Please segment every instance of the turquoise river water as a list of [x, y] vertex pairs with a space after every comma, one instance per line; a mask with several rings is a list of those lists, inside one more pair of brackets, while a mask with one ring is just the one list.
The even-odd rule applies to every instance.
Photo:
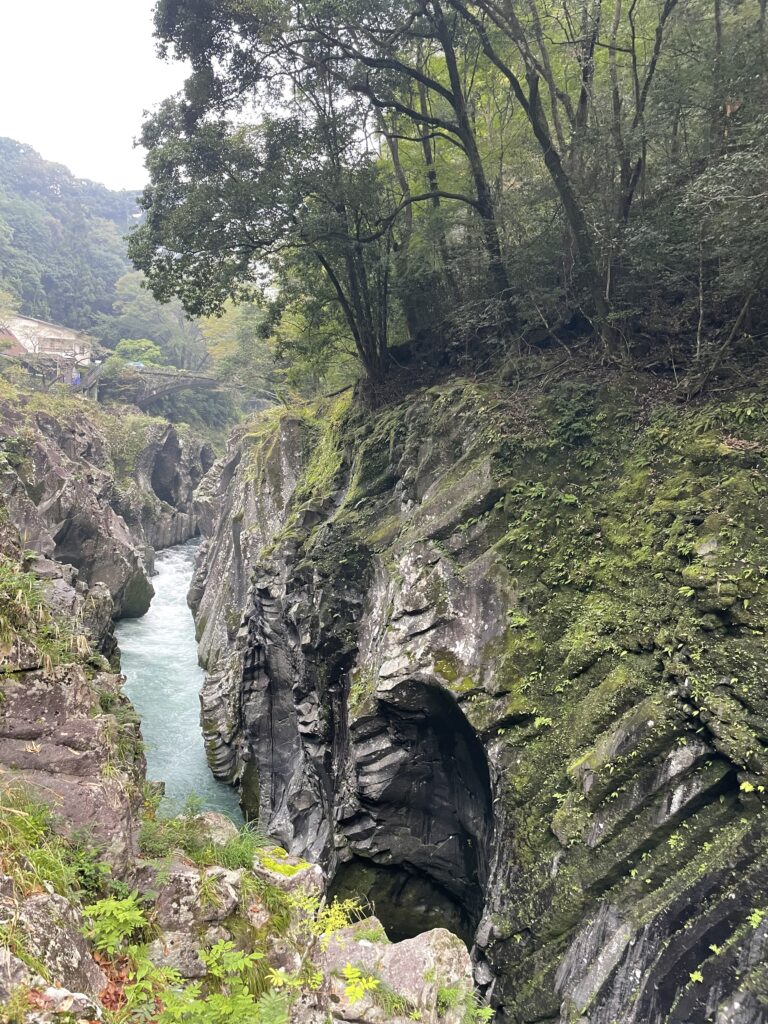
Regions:
[[141, 619], [123, 620], [116, 625], [116, 635], [120, 646], [122, 670], [126, 677], [125, 690], [141, 716], [149, 780], [166, 782], [166, 796], [162, 810], [177, 813], [191, 794], [197, 794], [205, 809], [221, 811], [240, 823], [242, 819], [236, 790], [214, 779], [207, 765], [199, 720], [200, 711], [199, 692], [203, 679], [203, 670], [198, 666], [194, 622], [185, 599], [193, 575], [197, 544], [192, 542], [157, 553], [153, 581], [156, 594], [149, 610]]

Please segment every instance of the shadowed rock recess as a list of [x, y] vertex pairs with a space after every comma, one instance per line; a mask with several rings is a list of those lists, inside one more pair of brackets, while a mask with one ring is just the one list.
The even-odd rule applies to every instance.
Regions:
[[605, 374], [524, 392], [459, 381], [416, 393], [397, 406], [366, 414], [343, 398], [316, 411], [271, 413], [238, 439], [201, 485], [197, 510], [206, 538], [192, 598], [208, 677], [201, 701], [210, 763], [218, 776], [240, 785], [247, 810], [292, 852], [323, 861], [337, 891], [367, 891], [382, 922], [399, 938], [442, 923], [472, 942], [476, 979], [491, 996], [501, 1021], [597, 1024], [760, 1024], [768, 1019], [768, 840], [763, 802], [768, 773], [765, 622], [768, 543], [765, 537], [768, 437], [763, 395], [681, 408], [657, 384]]

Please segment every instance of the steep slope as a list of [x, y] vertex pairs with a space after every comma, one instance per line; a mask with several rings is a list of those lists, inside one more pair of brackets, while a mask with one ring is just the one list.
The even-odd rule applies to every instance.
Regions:
[[156, 818], [156, 787], [147, 785], [138, 716], [121, 690], [122, 677], [111, 672], [94, 648], [104, 640], [90, 613], [93, 595], [70, 567], [37, 558], [30, 573], [17, 531], [6, 523], [0, 525], [0, 1018], [3, 1024], [62, 1024], [103, 1019], [105, 1007], [127, 1024], [156, 1020], [163, 1008], [183, 1020], [199, 1019], [271, 1021], [275, 1024], [382, 1024], [404, 1024], [417, 1018], [427, 1024], [479, 1024], [488, 1017], [475, 1001], [468, 951], [457, 937], [439, 928], [408, 942], [389, 944], [379, 922], [356, 904], [327, 901], [321, 867], [290, 856], [216, 813], [168, 819]]
[[[767, 429], [762, 393], [685, 407], [650, 380], [592, 372], [536, 388], [458, 381], [415, 394], [396, 406], [368, 415], [341, 399], [326, 408], [268, 415], [207, 478], [200, 498], [205, 557], [193, 592], [208, 679], [202, 700], [210, 761], [218, 776], [240, 783], [247, 808], [293, 853], [322, 858], [340, 891], [367, 891], [385, 925], [399, 937], [441, 922], [473, 940], [477, 980], [490, 991], [504, 1021], [645, 1024], [700, 1022], [755, 1024], [767, 1020], [768, 856], [763, 800], [768, 772], [765, 621], [768, 544], [765, 538]], [[225, 499], [218, 520], [211, 515], [211, 494]]]
[[198, 527], [191, 508], [194, 489], [214, 460], [213, 451], [188, 429], [126, 409], [107, 410], [78, 397], [34, 393], [4, 381], [0, 390], [0, 510], [19, 530], [27, 548], [44, 557], [74, 566], [88, 585], [104, 584], [114, 601], [116, 615], [133, 616], [144, 614], [153, 594], [150, 582], [153, 549], [181, 542], [195, 535]]

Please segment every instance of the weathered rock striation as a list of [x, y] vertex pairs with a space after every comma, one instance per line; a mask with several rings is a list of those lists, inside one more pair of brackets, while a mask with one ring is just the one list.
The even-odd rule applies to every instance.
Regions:
[[501, 1021], [538, 1024], [759, 1024], [768, 1020], [768, 834], [763, 800], [768, 782], [768, 700], [762, 680], [766, 674], [768, 438], [761, 395], [682, 408], [646, 378], [614, 379], [606, 372], [529, 390], [457, 381], [417, 393], [398, 405], [368, 415], [341, 399], [315, 413], [271, 413], [211, 471], [198, 494], [204, 553], [192, 595], [208, 677], [201, 701], [210, 762], [217, 776], [240, 784], [246, 808], [292, 853], [322, 860], [337, 891], [367, 891], [391, 935], [402, 938], [442, 923], [472, 941], [476, 980], [491, 994]]
[[[438, 927], [410, 942], [390, 944], [378, 920], [326, 901], [326, 879], [319, 865], [288, 856], [283, 849], [263, 845], [215, 812], [171, 822], [156, 820], [147, 805], [144, 758], [137, 715], [121, 691], [122, 676], [106, 672], [104, 658], [88, 648], [81, 615], [90, 595], [72, 567], [35, 559], [36, 576], [25, 567], [17, 533], [7, 525], [0, 527], [0, 823], [0, 1019], [37, 1024], [103, 1019], [103, 1008], [121, 1007], [130, 978], [125, 963], [173, 969], [173, 979], [160, 974], [138, 994], [130, 1019], [145, 1019], [163, 998], [156, 986], [202, 983], [205, 996], [217, 990], [219, 981], [211, 965], [212, 949], [238, 950], [264, 964], [261, 977], [275, 971], [277, 991], [284, 976], [300, 987], [290, 1002], [273, 992], [285, 1024], [403, 1024], [417, 1017], [427, 1024], [463, 1024], [477, 1018], [468, 952], [457, 937]], [[95, 945], [93, 889], [114, 897], [101, 901], [114, 916], [128, 903], [147, 926], [133, 929], [138, 946]], [[376, 989], [358, 996], [349, 989], [343, 972], [352, 963]], [[192, 988], [191, 999], [199, 1000], [202, 990]]]
[[25, 559], [17, 531], [6, 523], [0, 530], [0, 624], [0, 788], [22, 786], [34, 792], [40, 802], [47, 805], [62, 834], [82, 836], [119, 874], [138, 853], [138, 813], [142, 804], [145, 767], [138, 715], [122, 692], [122, 676], [111, 671], [106, 660], [114, 651], [111, 597], [102, 582], [90, 588], [79, 580], [77, 569], [39, 557]]
[[[187, 998], [199, 1003], [222, 988], [212, 957], [244, 955], [259, 964], [260, 985], [273, 975], [272, 1018], [295, 1024], [404, 1024], [416, 1018], [428, 1024], [462, 1024], [479, 1019], [468, 952], [462, 941], [441, 927], [402, 943], [390, 944], [379, 922], [354, 904], [350, 909], [328, 900], [322, 867], [267, 845], [216, 813], [167, 822], [153, 816], [153, 788], [147, 786], [138, 716], [121, 690], [122, 676], [109, 671], [105, 656], [111, 654], [113, 601], [104, 581], [88, 586], [75, 566], [30, 552], [6, 517], [0, 523], [0, 998], [0, 1019], [38, 1024], [103, 1019], [105, 1007], [142, 1020], [155, 1015], [159, 1005], [189, 984]], [[167, 499], [189, 494], [171, 472], [183, 454], [167, 432], [157, 448], [170, 460], [161, 470]], [[153, 476], [153, 456], [143, 447], [138, 454], [136, 485]], [[343, 974], [348, 969], [363, 973], [368, 988], [357, 994]], [[99, 940], [99, 908], [108, 915], [108, 943]], [[233, 996], [256, 1010], [241, 982]], [[27, 463], [16, 466], [17, 478], [29, 482]], [[290, 1000], [282, 990], [284, 978], [292, 984]], [[128, 918], [131, 923], [121, 936], [119, 923]]]
[[105, 411], [85, 401], [50, 399], [47, 408], [43, 396], [17, 394], [12, 401], [0, 402], [0, 498], [27, 547], [45, 558], [74, 566], [91, 589], [102, 583], [112, 595], [115, 616], [133, 617], [146, 612], [153, 593], [150, 581], [153, 549], [183, 542], [198, 533], [192, 506], [193, 491], [214, 460], [210, 447], [195, 439], [187, 430], [125, 410]]
[[138, 851], [138, 812], [141, 805], [144, 765], [138, 717], [121, 691], [121, 676], [103, 672], [90, 675], [79, 665], [66, 665], [57, 668], [18, 672], [3, 678], [0, 711], [0, 784], [26, 784], [49, 806], [65, 834], [78, 833], [88, 837], [117, 872], [122, 871]]

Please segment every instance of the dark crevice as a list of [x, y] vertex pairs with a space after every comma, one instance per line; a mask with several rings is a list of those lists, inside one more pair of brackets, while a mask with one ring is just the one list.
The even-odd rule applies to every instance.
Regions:
[[180, 491], [182, 484], [180, 468], [181, 452], [180, 445], [175, 433], [171, 433], [162, 447], [156, 455], [152, 469], [151, 480], [151, 487], [157, 497], [173, 507], [178, 507], [181, 499]]
[[352, 857], [337, 870], [332, 889], [338, 894], [361, 892], [370, 899], [391, 939], [406, 938], [438, 925], [450, 929], [471, 944], [483, 910], [492, 826], [491, 788], [486, 757], [480, 742], [453, 698], [439, 687], [409, 680], [391, 694], [391, 701], [378, 701], [375, 713], [353, 724], [351, 732], [359, 808], [340, 823]]

